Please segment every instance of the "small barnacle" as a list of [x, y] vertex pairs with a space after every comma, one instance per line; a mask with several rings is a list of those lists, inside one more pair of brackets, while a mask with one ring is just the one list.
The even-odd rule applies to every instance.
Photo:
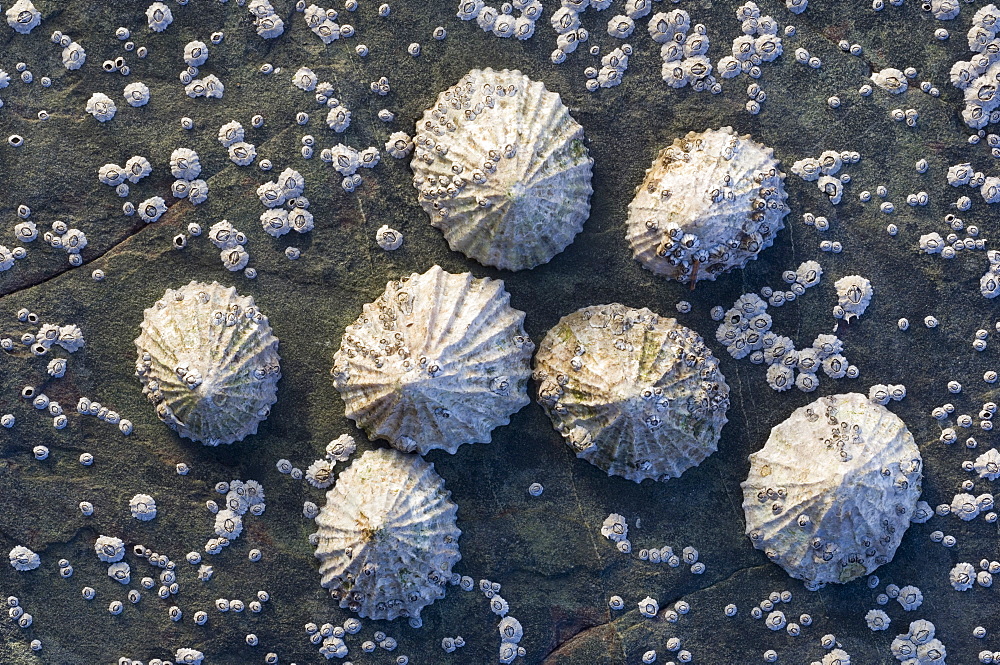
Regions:
[[9, 551], [9, 563], [15, 570], [22, 571], [29, 571], [34, 570], [42, 564], [39, 555], [26, 547], [21, 545], [17, 545]]
[[163, 32], [173, 22], [173, 17], [170, 8], [162, 2], [156, 1], [149, 5], [145, 13], [148, 20], [148, 27], [155, 32]]
[[156, 503], [152, 497], [146, 494], [136, 494], [130, 501], [129, 505], [131, 514], [136, 519], [142, 521], [148, 521], [154, 519], [157, 513]]
[[651, 597], [648, 596], [638, 602], [639, 613], [643, 616], [649, 618], [654, 618], [659, 611], [659, 606], [657, 601]]
[[313, 462], [305, 471], [305, 478], [310, 485], [319, 489], [324, 489], [330, 486], [334, 482], [333, 466], [329, 461], [322, 459]]
[[398, 249], [403, 244], [403, 237], [400, 232], [383, 224], [376, 233], [376, 242], [383, 250], [390, 251]]
[[[94, 546], [95, 552], [100, 560], [107, 563], [114, 563], [120, 561], [125, 555], [124, 542], [120, 539], [115, 537], [105, 536], [99, 536], [96, 541]], [[83, 511], [84, 507], [81, 503], [81, 510]]]
[[86, 111], [94, 117], [100, 122], [107, 122], [114, 118], [117, 108], [113, 101], [106, 95], [102, 93], [94, 93], [87, 102]]

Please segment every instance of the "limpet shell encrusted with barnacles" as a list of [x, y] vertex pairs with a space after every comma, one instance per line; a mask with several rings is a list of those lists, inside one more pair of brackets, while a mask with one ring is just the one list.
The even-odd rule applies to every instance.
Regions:
[[444, 596], [453, 565], [461, 559], [458, 546], [457, 507], [433, 466], [417, 456], [386, 448], [366, 452], [341, 473], [334, 487], [327, 492], [327, 503], [316, 518], [318, 526], [318, 543], [315, 555], [320, 561], [321, 584], [342, 607], [358, 613], [363, 618], [392, 620], [398, 617], [418, 617], [423, 608]]
[[363, 314], [345, 330], [331, 373], [346, 406], [346, 414], [373, 438], [383, 438], [402, 451], [423, 453], [438, 448], [454, 453], [462, 443], [488, 443], [494, 428], [509, 423], [510, 416], [529, 403], [526, 387], [530, 372], [530, 357], [535, 347], [523, 329], [524, 312], [511, 308], [503, 280], [475, 279], [471, 273], [452, 274], [435, 265], [426, 272], [388, 283], [384, 293], [363, 308]]
[[794, 411], [790, 417], [773, 428], [763, 450], [750, 455], [751, 469], [743, 487], [747, 532], [754, 546], [784, 568], [792, 577], [804, 580], [811, 589], [833, 582], [844, 583], [870, 573], [891, 560], [911, 521], [921, 492], [922, 457], [902, 419], [858, 392], [824, 397]]
[[135, 341], [138, 352], [136, 373], [143, 385], [143, 392], [155, 406], [158, 417], [182, 436], [208, 445], [229, 444], [255, 433], [277, 399], [277, 383], [281, 375], [277, 350], [278, 340], [273, 334], [267, 318], [256, 306], [252, 297], [237, 295], [235, 288], [193, 281], [180, 289], [168, 289], [153, 307], [145, 310], [140, 335]]
[[434, 226], [442, 230], [450, 247], [483, 264], [516, 271], [546, 263], [570, 244], [589, 215], [593, 162], [584, 143], [583, 127], [570, 116], [560, 97], [516, 70], [487, 70], [472, 70], [455, 85], [444, 91], [416, 125], [415, 148], [411, 164], [421, 206], [427, 211]]
[[638, 482], [648, 478], [663, 480], [680, 476], [686, 469], [699, 464], [716, 450], [729, 402], [729, 389], [715, 359], [696, 332], [646, 309], [632, 309], [620, 304], [589, 306], [562, 318], [546, 335], [536, 355], [534, 377], [538, 384], [538, 401], [577, 455], [610, 474]]
[[716, 130], [689, 133], [661, 151], [648, 170], [629, 207], [626, 235], [636, 259], [649, 271], [683, 282], [714, 279], [732, 268], [741, 267], [771, 245], [789, 210], [783, 185], [784, 175], [771, 149], [751, 139], [749, 135], [739, 136], [729, 126]]

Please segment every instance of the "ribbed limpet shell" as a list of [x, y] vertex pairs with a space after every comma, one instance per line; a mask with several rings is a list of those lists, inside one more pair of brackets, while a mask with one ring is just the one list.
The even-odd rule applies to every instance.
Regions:
[[256, 306], [252, 297], [237, 295], [235, 288], [193, 281], [180, 289], [167, 289], [162, 298], [145, 311], [139, 337], [135, 341], [138, 352], [136, 372], [143, 386], [143, 392], [155, 406], [158, 417], [181, 436], [210, 445], [229, 444], [255, 433], [277, 399], [277, 383], [280, 377], [280, 359], [277, 352], [278, 340], [272, 333], [268, 320]]
[[648, 478], [663, 480], [680, 476], [686, 469], [699, 464], [715, 450], [727, 415], [729, 389], [714, 357], [696, 332], [646, 309], [634, 309], [618, 304], [585, 307], [563, 318], [545, 335], [535, 359], [534, 377], [538, 383], [538, 401], [577, 455], [610, 474], [638, 482]]
[[320, 561], [321, 584], [342, 607], [358, 613], [363, 618], [392, 620], [398, 617], [418, 617], [422, 609], [444, 595], [453, 565], [461, 559], [458, 546], [457, 507], [433, 466], [418, 456], [387, 449], [366, 451], [341, 473], [334, 487], [327, 492], [327, 502], [316, 519], [318, 526], [318, 543], [315, 555]]
[[749, 135], [739, 136], [729, 126], [716, 130], [689, 133], [661, 151], [648, 170], [630, 205], [626, 236], [638, 261], [653, 273], [683, 282], [711, 280], [735, 267], [742, 267], [772, 243], [788, 212], [782, 172], [772, 150], [751, 139]]
[[530, 374], [530, 356], [535, 347], [523, 329], [524, 313], [511, 307], [502, 280], [476, 279], [470, 273], [452, 274], [435, 265], [426, 272], [388, 283], [384, 293], [363, 308], [363, 314], [346, 329], [332, 369], [333, 380], [345, 403], [347, 415], [373, 438], [383, 438], [402, 451], [423, 453], [438, 448], [454, 453], [462, 443], [488, 443], [495, 427], [509, 423], [510, 416], [529, 403], [525, 387]]
[[793, 412], [789, 418], [773, 428], [763, 449], [749, 456], [751, 468], [743, 487], [747, 532], [754, 546], [796, 578], [801, 579], [814, 588], [830, 582], [846, 582], [867, 574], [891, 560], [912, 519], [921, 492], [922, 462], [918, 448], [902, 420], [887, 409], [857, 392], [824, 397]]
[[415, 149], [411, 163], [420, 204], [430, 216], [432, 225], [442, 230], [450, 247], [483, 264], [511, 270], [527, 269], [547, 262], [570, 244], [589, 215], [593, 162], [584, 143], [583, 127], [572, 118], [558, 95], [516, 70], [487, 70], [472, 70], [455, 85], [444, 91], [416, 125]]

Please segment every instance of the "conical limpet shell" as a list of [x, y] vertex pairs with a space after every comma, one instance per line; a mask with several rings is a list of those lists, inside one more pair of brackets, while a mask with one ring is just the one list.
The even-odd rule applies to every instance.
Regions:
[[252, 297], [238, 295], [233, 287], [193, 282], [179, 289], [168, 289], [153, 307], [145, 310], [140, 335], [135, 341], [138, 352], [136, 373], [143, 385], [143, 392], [155, 406], [158, 417], [182, 436], [208, 445], [229, 444], [255, 433], [276, 400], [277, 382], [281, 375], [277, 350], [278, 343], [265, 316], [257, 308]]
[[772, 243], [788, 212], [782, 172], [772, 150], [752, 140], [749, 135], [739, 136], [729, 126], [716, 130], [689, 133], [661, 151], [647, 172], [630, 205], [626, 234], [636, 259], [652, 272], [683, 282], [710, 280], [735, 267], [742, 267]]
[[888, 409], [857, 393], [827, 396], [794, 411], [790, 417], [773, 428], [764, 449], [749, 456], [751, 467], [747, 480], [742, 483], [747, 530], [753, 544], [794, 577], [803, 580], [813, 589], [831, 582], [847, 582], [872, 571], [891, 560], [913, 517], [921, 490], [922, 464], [920, 453], [904, 423]]
[[515, 70], [486, 70], [472, 70], [455, 85], [440, 94], [435, 105], [417, 123], [412, 167], [420, 204], [430, 216], [432, 225], [442, 230], [451, 248], [483, 264], [511, 270], [528, 269], [547, 262], [570, 244], [589, 215], [593, 162], [584, 143], [582, 126], [571, 117], [558, 94], [547, 91], [544, 85]]
[[469, 273], [451, 274], [436, 266], [424, 273], [388, 283], [385, 292], [373, 302], [365, 305], [361, 316], [346, 329], [332, 369], [333, 380], [345, 403], [347, 415], [373, 438], [383, 438], [402, 451], [423, 453], [440, 447], [453, 454], [462, 443], [489, 443], [493, 428], [509, 423], [510, 416], [529, 403], [525, 388], [530, 374], [530, 359], [534, 346], [523, 329], [524, 313], [509, 306], [509, 296], [501, 280], [476, 279]]
[[341, 473], [334, 487], [327, 492], [327, 503], [316, 518], [319, 528], [316, 556], [320, 561], [321, 584], [342, 607], [358, 613], [363, 618], [392, 620], [400, 616], [417, 618], [425, 606], [444, 596], [453, 565], [461, 559], [457, 542], [461, 533], [456, 524], [457, 507], [433, 465], [418, 457], [386, 448], [366, 452]]
[[535, 358], [534, 378], [538, 381], [538, 401], [577, 455], [609, 473], [639, 482], [647, 478], [662, 480], [680, 476], [686, 469], [697, 465], [715, 451], [727, 415], [729, 389], [715, 359], [696, 332], [646, 309], [632, 309], [620, 304], [589, 306], [562, 318], [546, 335]]

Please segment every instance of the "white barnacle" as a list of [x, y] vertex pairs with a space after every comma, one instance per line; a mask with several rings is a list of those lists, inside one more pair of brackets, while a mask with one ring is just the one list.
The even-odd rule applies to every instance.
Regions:
[[111, 564], [108, 568], [107, 573], [110, 578], [124, 585], [128, 585], [130, 582], [130, 575], [131, 569], [128, 563], [120, 561]]
[[154, 519], [157, 514], [157, 510], [155, 500], [147, 494], [136, 494], [130, 501], [129, 505], [132, 516], [136, 519], [142, 521], [148, 521]]
[[108, 163], [99, 168], [98, 173], [99, 180], [104, 184], [113, 187], [119, 185], [127, 178], [128, 174], [127, 170], [116, 164]]
[[234, 120], [221, 126], [218, 132], [218, 140], [224, 147], [228, 148], [234, 144], [243, 141], [245, 133], [242, 124]]
[[350, 126], [351, 120], [351, 111], [342, 106], [336, 106], [330, 109], [326, 118], [326, 123], [329, 128], [338, 133], [342, 133]]
[[6, 11], [6, 20], [9, 26], [16, 32], [20, 34], [28, 34], [41, 23], [42, 16], [30, 0], [18, 0]]
[[376, 231], [376, 241], [380, 248], [387, 251], [392, 251], [397, 249], [403, 244], [403, 235], [398, 231], [391, 228], [387, 225], [384, 225]]
[[305, 185], [304, 177], [296, 170], [291, 168], [287, 168], [279, 174], [277, 178], [277, 183], [281, 188], [284, 194], [286, 200], [293, 199], [302, 195]]
[[359, 161], [359, 166], [366, 168], [372, 168], [378, 164], [380, 160], [380, 153], [377, 147], [371, 146], [360, 151], [358, 155]]
[[907, 611], [913, 611], [920, 607], [923, 601], [923, 595], [919, 588], [911, 585], [908, 585], [901, 588], [898, 593], [896, 599], [903, 609]]
[[47, 373], [54, 378], [60, 378], [65, 375], [67, 367], [67, 360], [59, 357], [58, 359], [54, 359], [49, 362], [47, 368]]
[[853, 318], [860, 316], [865, 312], [874, 292], [869, 280], [857, 275], [850, 275], [837, 280], [835, 286], [838, 296], [838, 305], [843, 311], [843, 319], [848, 322]]
[[258, 17], [255, 21], [256, 31], [258, 35], [265, 39], [273, 39], [279, 37], [284, 31], [284, 23], [280, 16], [273, 14], [263, 17]]
[[256, 158], [256, 149], [254, 145], [241, 140], [231, 143], [228, 147], [229, 159], [239, 166], [247, 166], [252, 163]]
[[63, 64], [66, 69], [71, 71], [80, 69], [86, 61], [86, 54], [85, 50], [81, 45], [74, 41], [65, 46], [61, 55]]
[[951, 570], [949, 574], [949, 580], [954, 589], [958, 591], [966, 591], [972, 588], [976, 580], [976, 574], [975, 567], [969, 563], [963, 562], [955, 565]]
[[1000, 477], [1000, 453], [996, 448], [992, 448], [975, 459], [974, 465], [974, 469], [980, 477], [991, 481]]
[[183, 54], [183, 58], [186, 64], [192, 67], [199, 67], [207, 61], [209, 54], [208, 46], [203, 42], [195, 40], [185, 45]]
[[94, 117], [100, 122], [107, 122], [114, 118], [117, 108], [113, 101], [106, 95], [102, 93], [94, 93], [87, 102], [86, 111]]
[[209, 191], [208, 182], [202, 179], [195, 179], [187, 183], [188, 192], [187, 197], [188, 201], [194, 205], [198, 205], [207, 200]]
[[286, 199], [285, 190], [277, 183], [273, 181], [269, 181], [259, 186], [256, 191], [258, 198], [263, 205], [268, 208], [275, 208], [284, 204]]
[[358, 151], [351, 147], [343, 144], [337, 144], [331, 148], [331, 164], [336, 171], [344, 176], [351, 176], [359, 169], [360, 162]]
[[611, 513], [604, 521], [601, 528], [601, 534], [614, 542], [618, 542], [627, 538], [628, 527], [623, 516], [616, 513]]
[[164, 199], [158, 196], [154, 196], [144, 201], [138, 205], [137, 210], [141, 218], [147, 223], [153, 223], [159, 220], [162, 215], [168, 210]]
[[414, 150], [414, 144], [409, 135], [402, 131], [398, 131], [393, 133], [385, 143], [385, 149], [394, 159], [402, 159], [408, 156]]
[[264, 231], [273, 237], [279, 237], [289, 232], [291, 228], [288, 211], [278, 208], [267, 210], [261, 214], [260, 219]]
[[871, 74], [871, 79], [876, 86], [893, 94], [899, 94], [905, 92], [908, 87], [907, 78], [903, 72], [894, 68], [886, 68]]
[[215, 533], [222, 538], [229, 540], [235, 540], [242, 533], [243, 525], [241, 516], [229, 509], [219, 511], [216, 516], [215, 523]]
[[292, 76], [292, 84], [302, 90], [308, 92], [315, 90], [319, 81], [317, 76], [309, 67], [302, 67]]
[[9, 563], [16, 571], [29, 571], [34, 570], [40, 566], [41, 562], [39, 555], [26, 547], [21, 545], [17, 545], [9, 551]]
[[178, 148], [172, 151], [170, 159], [170, 167], [172, 175], [176, 178], [186, 180], [193, 180], [199, 177], [201, 170], [200, 159], [198, 155], [194, 150], [187, 148]]
[[150, 96], [150, 91], [147, 85], [141, 82], [133, 82], [126, 86], [124, 90], [124, 97], [127, 104], [133, 107], [141, 107], [148, 103]]
[[170, 8], [162, 2], [157, 1], [152, 3], [147, 9], [145, 13], [147, 17], [148, 27], [155, 32], [163, 32], [173, 22], [173, 17]]
[[305, 478], [310, 485], [319, 489], [324, 489], [330, 486], [334, 482], [333, 466], [331, 462], [325, 459], [316, 460], [306, 469]]
[[[197, 650], [190, 648], [180, 648], [175, 651], [174, 660], [179, 665], [201, 665], [204, 658], [204, 654]], [[203, 624], [207, 618], [206, 614], [203, 621], [198, 622], [196, 617], [196, 623]]]
[[654, 618], [659, 611], [659, 607], [658, 603], [654, 598], [647, 596], [638, 602], [638, 606], [641, 616], [648, 618]]
[[125, 162], [124, 170], [126, 178], [133, 183], [137, 183], [151, 173], [152, 169], [151, 165], [148, 159], [142, 156], [134, 156]]
[[97, 555], [100, 560], [107, 563], [114, 563], [122, 560], [125, 554], [124, 543], [121, 539], [115, 537], [105, 536], [102, 535], [97, 538], [94, 548]]
[[919, 246], [922, 251], [928, 254], [935, 254], [941, 252], [945, 245], [944, 239], [936, 232], [922, 235], [919, 239]]

